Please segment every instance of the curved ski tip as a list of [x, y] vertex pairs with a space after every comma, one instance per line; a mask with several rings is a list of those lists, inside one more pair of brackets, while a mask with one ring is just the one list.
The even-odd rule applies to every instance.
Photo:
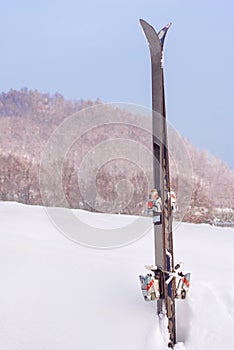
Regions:
[[139, 21], [141, 24], [145, 22], [147, 22], [143, 19], [139, 19]]
[[139, 19], [139, 21], [142, 27], [147, 26], [151, 26], [148, 22], [143, 19]]

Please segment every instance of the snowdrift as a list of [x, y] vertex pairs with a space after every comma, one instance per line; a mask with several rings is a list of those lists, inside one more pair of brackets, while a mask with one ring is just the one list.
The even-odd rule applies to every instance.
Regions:
[[[166, 340], [165, 320], [159, 320], [156, 314], [156, 303], [144, 303], [137, 275], [145, 273], [144, 265], [153, 263], [153, 236], [152, 232], [130, 245], [118, 249], [106, 250], [99, 250], [87, 248], [73, 242], [58, 232], [49, 219], [44, 208], [1, 202], [0, 209], [0, 349], [5, 350], [89, 350], [93, 349], [108, 350], [162, 350], [167, 349]], [[184, 270], [193, 272], [190, 292], [186, 300], [176, 300], [177, 317], [177, 349], [196, 350], [234, 350], [234, 339], [232, 335], [234, 328], [234, 261], [233, 257], [234, 229], [188, 224], [176, 225], [174, 238], [176, 261], [184, 261]], [[105, 215], [106, 226], [117, 225], [122, 218], [117, 215]], [[102, 221], [103, 214], [84, 213], [95, 227], [95, 221]]]

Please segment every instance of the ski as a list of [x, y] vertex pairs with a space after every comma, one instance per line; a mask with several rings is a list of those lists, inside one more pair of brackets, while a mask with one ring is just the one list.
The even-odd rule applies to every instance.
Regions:
[[[162, 212], [153, 214], [157, 218], [153, 220], [154, 224], [155, 260], [155, 265], [159, 267], [162, 271], [174, 272], [173, 238], [172, 233], [172, 218], [171, 197], [167, 193], [171, 193], [170, 186], [169, 161], [166, 118], [165, 96], [164, 87], [163, 58], [163, 47], [166, 34], [171, 24], [167, 25], [157, 34], [154, 28], [141, 18], [140, 23], [148, 42], [151, 59], [152, 83], [152, 104], [153, 134], [154, 176], [154, 183], [155, 189], [162, 202]], [[161, 297], [157, 302], [157, 310], [158, 314], [163, 313], [165, 307], [168, 320], [168, 328], [170, 340], [168, 346], [173, 348], [176, 341], [175, 301], [176, 286], [174, 277], [167, 284], [163, 273], [162, 275], [161, 287], [162, 289]]]

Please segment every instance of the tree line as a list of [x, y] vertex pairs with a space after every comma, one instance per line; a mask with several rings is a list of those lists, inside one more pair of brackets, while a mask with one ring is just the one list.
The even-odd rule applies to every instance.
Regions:
[[[27, 204], [44, 205], [40, 185], [40, 171], [47, 171], [42, 168], [41, 159], [48, 140], [57, 126], [72, 114], [86, 108], [101, 104], [101, 101], [67, 100], [59, 93], [52, 95], [30, 90], [24, 88], [19, 91], [15, 90], [0, 94], [0, 124], [2, 135], [0, 142], [0, 201], [16, 201]], [[150, 134], [130, 126], [116, 126], [104, 125], [97, 130], [93, 130], [87, 133], [74, 143], [62, 163], [61, 182], [68, 207], [95, 210], [111, 211], [129, 214], [142, 215], [146, 214], [146, 203], [149, 189], [147, 181], [146, 172], [150, 172], [151, 164], [145, 164], [146, 169], [142, 169], [125, 159], [113, 160], [95, 172], [95, 195], [82, 192], [82, 186], [77, 179], [77, 175], [84, 159], [95, 146], [105, 141], [112, 140], [120, 137], [134, 140], [150, 150], [152, 146]], [[179, 181], [185, 189], [193, 184], [189, 205], [183, 218], [180, 217], [180, 207], [175, 215], [177, 219], [198, 223], [211, 221], [216, 217], [225, 216], [225, 220], [233, 220], [234, 206], [234, 173], [226, 164], [206, 151], [201, 151], [194, 147], [188, 140], [184, 139], [191, 161], [193, 171], [192, 178], [186, 178], [186, 174], [177, 174], [175, 165], [171, 159], [171, 181], [174, 192], [179, 191]], [[52, 190], [48, 195], [50, 206], [55, 205], [55, 194]], [[116, 108], [107, 106], [102, 110], [106, 113], [119, 113]], [[92, 179], [88, 177], [82, 180], [91, 183]], [[130, 113], [126, 111], [126, 116]]]

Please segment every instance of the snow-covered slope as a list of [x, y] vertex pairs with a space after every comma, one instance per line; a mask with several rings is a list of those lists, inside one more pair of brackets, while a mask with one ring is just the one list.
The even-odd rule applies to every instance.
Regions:
[[[156, 315], [156, 304], [143, 301], [138, 280], [138, 274], [145, 274], [144, 265], [153, 262], [153, 243], [152, 233], [145, 236], [134, 243], [123, 248], [108, 250], [96, 250], [81, 246], [61, 235], [51, 223], [44, 208], [26, 206], [14, 203], [0, 203], [0, 350], [7, 350], [111, 350], [160, 350], [167, 349], [164, 341], [165, 335], [165, 326], [163, 321], [159, 321]], [[175, 349], [198, 350], [234, 350], [233, 332], [234, 328], [234, 260], [233, 256], [234, 230], [203, 225], [182, 224], [177, 227], [174, 235], [176, 259], [184, 262], [184, 271], [192, 271], [192, 283], [190, 293], [186, 301], [177, 301], [177, 320], [178, 344]], [[87, 214], [94, 225], [103, 215]], [[110, 222], [118, 226], [120, 216], [110, 215]]]

